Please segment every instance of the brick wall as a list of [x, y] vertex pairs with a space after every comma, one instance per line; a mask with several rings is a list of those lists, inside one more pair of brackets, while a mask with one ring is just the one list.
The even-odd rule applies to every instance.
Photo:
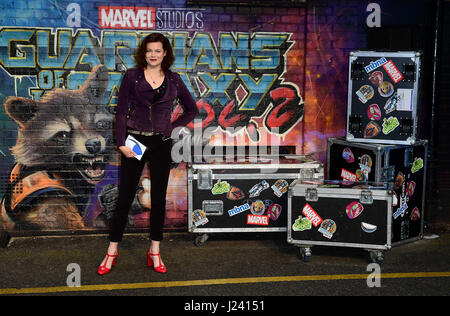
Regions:
[[[119, 83], [126, 68], [133, 67], [132, 54], [137, 43], [143, 36], [155, 30], [165, 33], [174, 45], [176, 57], [174, 68], [181, 76], [197, 101], [200, 112], [201, 126], [217, 128], [216, 140], [230, 134], [235, 143], [253, 145], [263, 144], [262, 134], [267, 131], [279, 138], [281, 145], [295, 145], [298, 153], [318, 152], [323, 160], [328, 137], [345, 134], [347, 60], [349, 51], [365, 46], [366, 3], [359, 1], [308, 1], [306, 6], [293, 7], [223, 6], [190, 6], [184, 1], [91, 1], [87, 0], [48, 2], [25, 0], [0, 3], [0, 81], [0, 102], [5, 106], [0, 108], [0, 164], [1, 172], [0, 195], [14, 202], [6, 202], [1, 221], [3, 228], [12, 231], [52, 231], [103, 230], [112, 211], [117, 190], [118, 157], [113, 148], [113, 118]], [[172, 170], [168, 193], [166, 225], [168, 229], [185, 229], [187, 221], [186, 164], [182, 163]], [[150, 205], [147, 201], [149, 172], [143, 171], [142, 187], [131, 210], [129, 228], [147, 228]], [[108, 6], [149, 7], [154, 20], [129, 18], [132, 11], [110, 11]], [[95, 106], [88, 105], [81, 90], [74, 96], [67, 90], [76, 90], [83, 85], [97, 88], [103, 98], [92, 101]], [[89, 154], [86, 141], [97, 139], [101, 145], [96, 156]], [[102, 6], [106, 6], [104, 27], [99, 22]], [[98, 70], [102, 79], [88, 78], [94, 70]], [[155, 28], [144, 30], [135, 26], [144, 23]], [[101, 62], [107, 69], [94, 68]], [[11, 174], [11, 170], [17, 162], [20, 166]], [[88, 120], [94, 113], [98, 116], [95, 120]], [[17, 175], [19, 186], [12, 182]]]

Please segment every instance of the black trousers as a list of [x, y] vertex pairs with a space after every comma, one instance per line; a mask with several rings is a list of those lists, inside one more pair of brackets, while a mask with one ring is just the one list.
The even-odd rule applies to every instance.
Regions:
[[141, 174], [146, 162], [150, 163], [149, 164], [151, 183], [151, 191], [150, 195], [151, 199], [150, 224], [150, 239], [156, 241], [161, 241], [163, 238], [163, 229], [165, 217], [166, 205], [166, 196], [171, 163], [171, 157], [172, 139], [164, 140], [161, 135], [145, 136], [132, 134], [136, 139], [148, 147], [141, 160], [134, 158], [126, 158], [122, 153], [119, 180], [119, 193], [117, 207], [114, 213], [111, 224], [110, 242], [121, 242], [127, 222], [129, 211], [138, 187]]

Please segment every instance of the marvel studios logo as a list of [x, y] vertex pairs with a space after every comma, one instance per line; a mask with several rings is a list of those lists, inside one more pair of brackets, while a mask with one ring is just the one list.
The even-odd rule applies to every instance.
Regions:
[[166, 8], [145, 7], [125, 6], [101, 6], [98, 8], [99, 20], [99, 27], [107, 29], [123, 29], [160, 30], [199, 30], [203, 29], [203, 9]]

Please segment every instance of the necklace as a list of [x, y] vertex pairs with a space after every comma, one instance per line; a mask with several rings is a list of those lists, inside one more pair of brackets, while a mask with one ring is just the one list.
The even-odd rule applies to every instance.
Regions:
[[157, 84], [155, 80], [153, 78], [150, 73], [150, 71], [147, 72], [147, 73], [149, 77], [152, 82], [152, 83], [156, 85]]

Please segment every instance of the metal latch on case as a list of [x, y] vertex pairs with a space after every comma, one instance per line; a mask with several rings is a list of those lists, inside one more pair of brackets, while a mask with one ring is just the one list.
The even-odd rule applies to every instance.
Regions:
[[362, 190], [361, 193], [360, 198], [360, 202], [363, 204], [373, 204], [373, 199], [372, 192], [367, 190]]
[[313, 188], [307, 188], [305, 192], [305, 200], [309, 202], [317, 202], [318, 200], [318, 196], [317, 189]]
[[203, 170], [201, 169], [199, 170], [198, 171], [198, 189], [201, 190], [208, 190], [212, 189], [212, 170], [208, 169]]

